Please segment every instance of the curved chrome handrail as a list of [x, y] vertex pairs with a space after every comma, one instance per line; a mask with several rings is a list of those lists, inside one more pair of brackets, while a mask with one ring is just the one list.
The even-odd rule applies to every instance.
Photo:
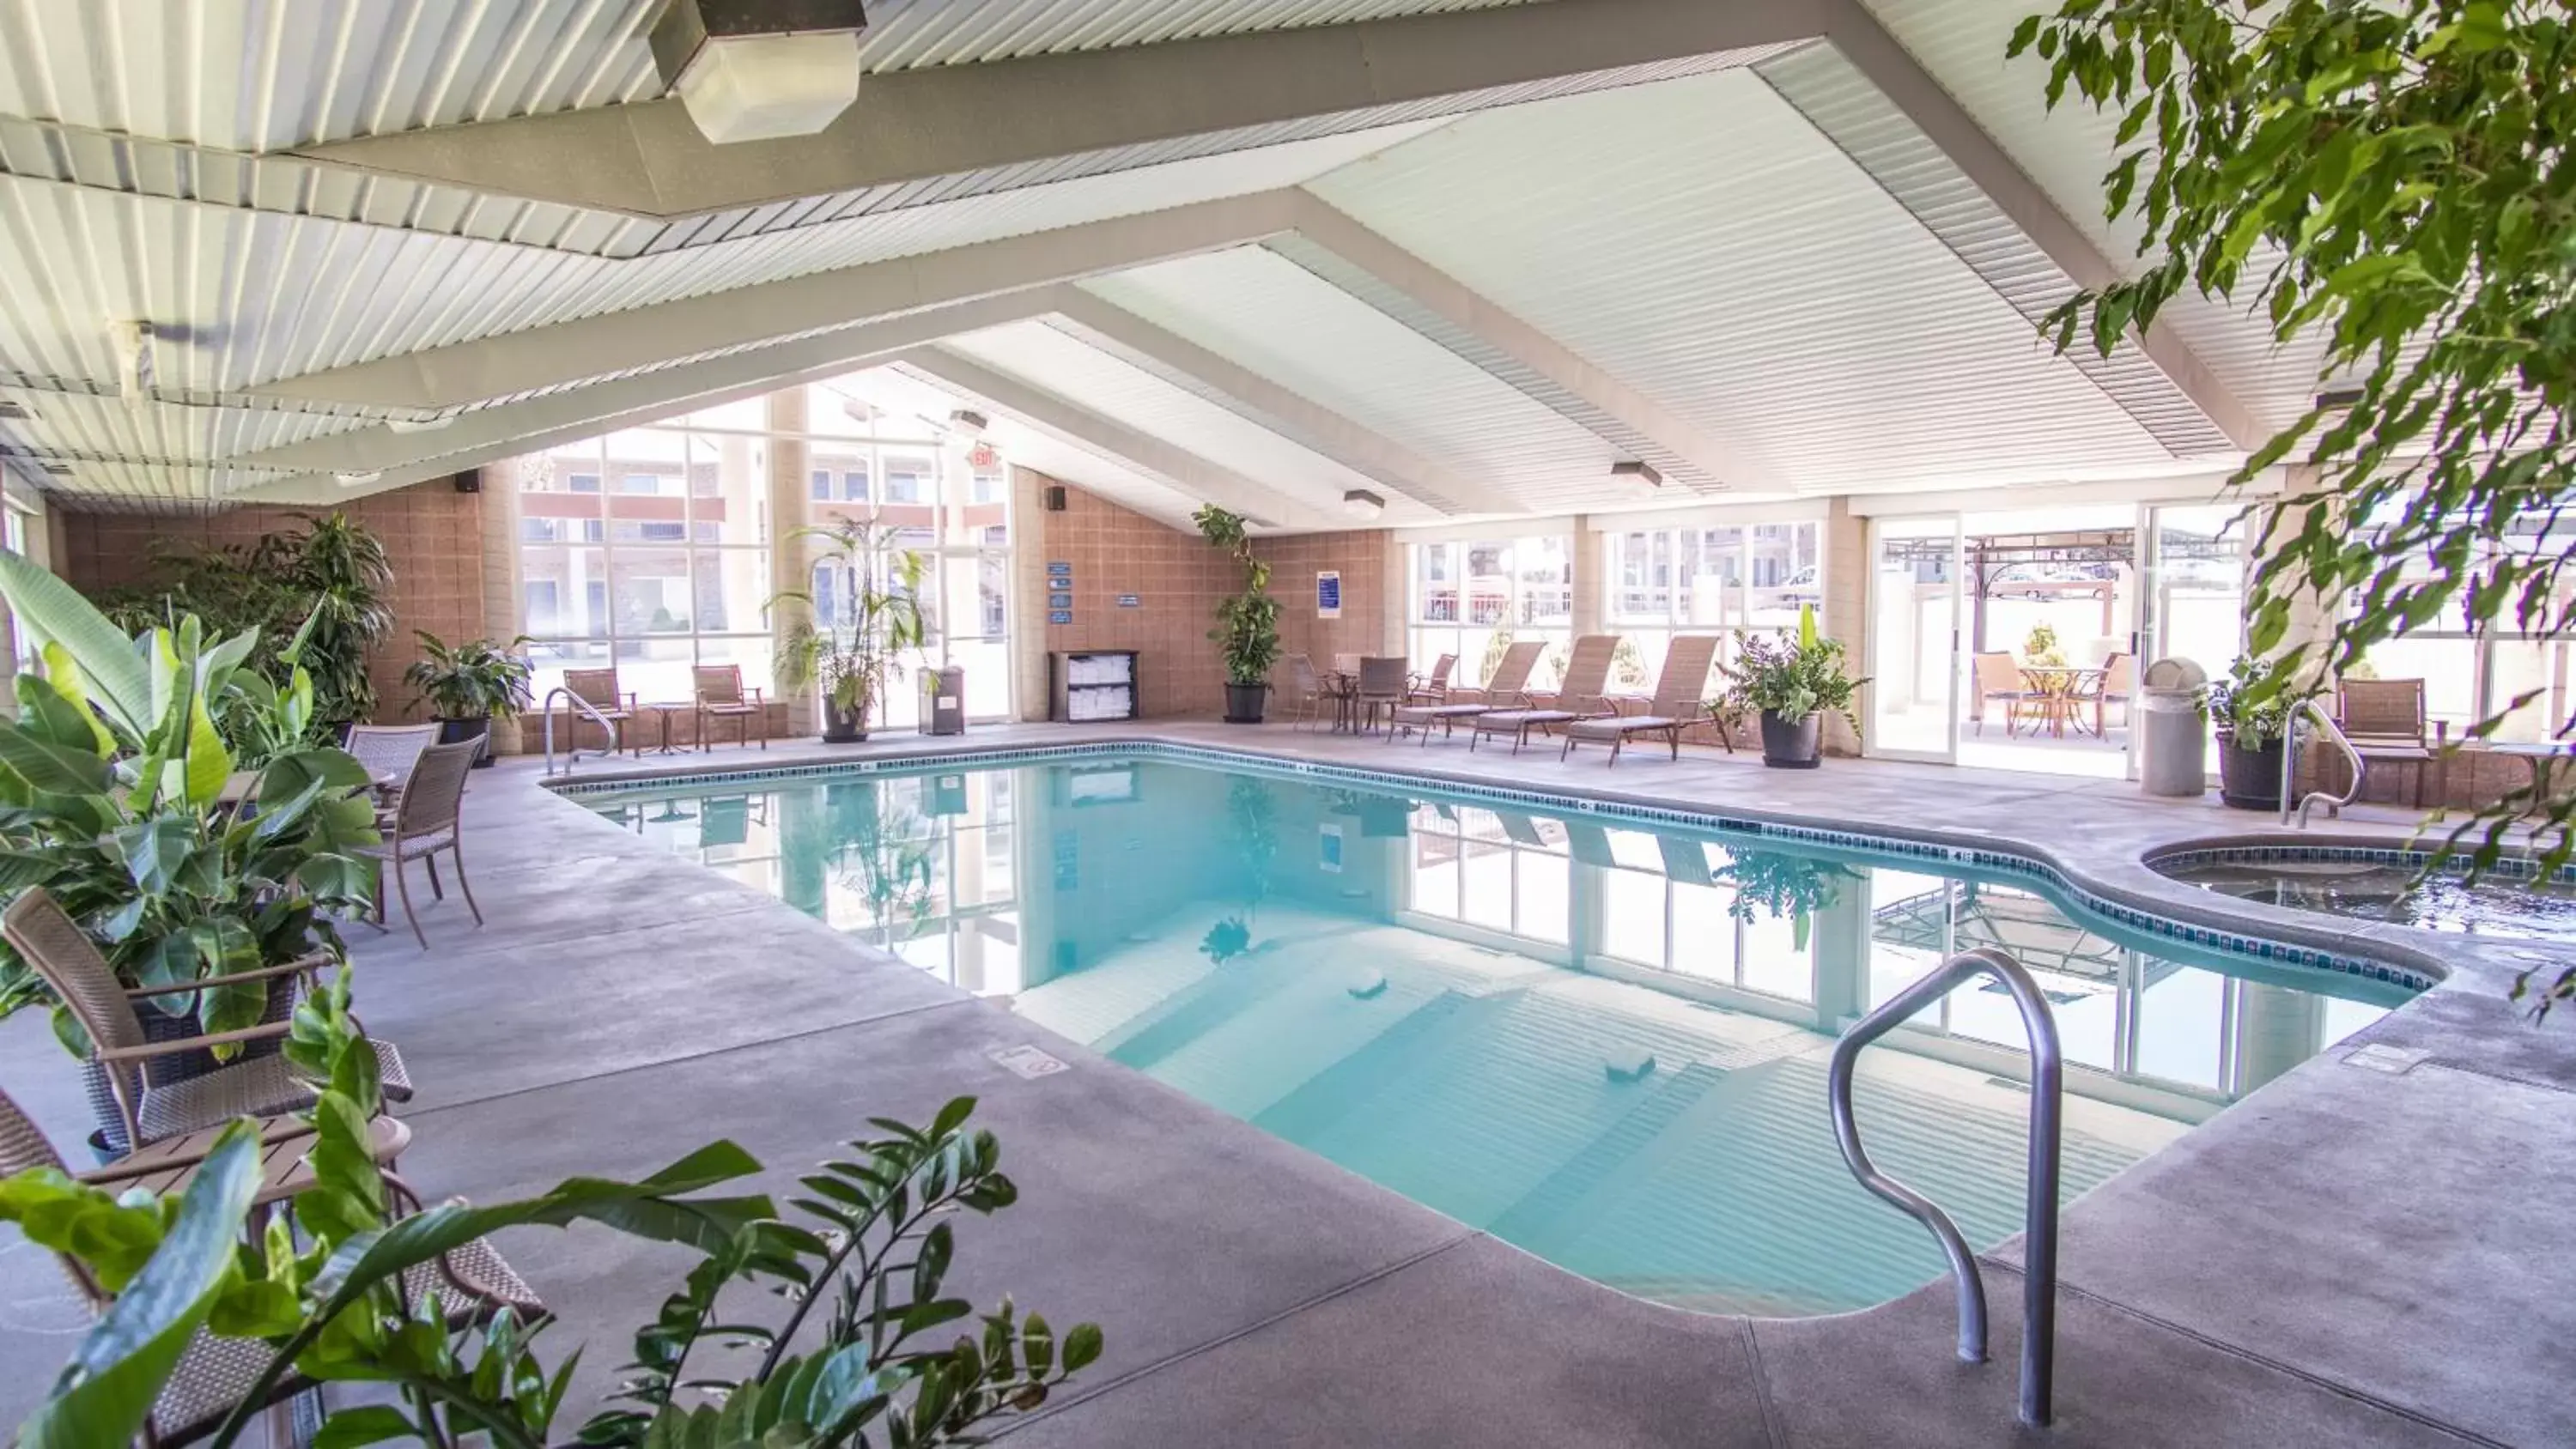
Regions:
[[[554, 774], [554, 741], [555, 701], [559, 695], [603, 728], [609, 741], [606, 753], [614, 757], [621, 745], [621, 731], [617, 722], [610, 719], [592, 704], [565, 686], [559, 685], [548, 692], [543, 703], [544, 776], [550, 779]], [[580, 753], [577, 740], [569, 746], [563, 774], [569, 778]]]
[[[2316, 699], [2307, 699], [2290, 715], [2281, 793], [2283, 825], [2290, 824], [2294, 800], [2298, 828], [2306, 829], [2312, 809], [2320, 802], [2327, 804], [2330, 816], [2339, 819], [2341, 809], [2357, 798], [2367, 766], [2331, 714]], [[2350, 767], [2350, 784], [2340, 796], [2321, 790], [2309, 792], [2304, 798], [2295, 796], [2296, 746], [2297, 726], [2302, 716], [2311, 717], [2324, 736], [2341, 751]]]
[[1953, 956], [1855, 1023], [1836, 1043], [1829, 1066], [1828, 1093], [1835, 1132], [1845, 1160], [1864, 1188], [1921, 1221], [1940, 1243], [1956, 1282], [1959, 1318], [1958, 1352], [1962, 1362], [1979, 1363], [1987, 1359], [1987, 1306], [1975, 1255], [1950, 1217], [1921, 1194], [1876, 1169], [1861, 1145], [1852, 1105], [1853, 1073], [1861, 1050], [1969, 978], [1987, 974], [2003, 985], [2019, 1007], [2031, 1045], [2032, 1075], [2025, 1236], [2025, 1294], [2018, 1414], [2021, 1423], [2040, 1428], [2051, 1421], [2062, 1098], [2062, 1059], [2052, 1010], [2027, 970], [2000, 949], [1980, 948]]

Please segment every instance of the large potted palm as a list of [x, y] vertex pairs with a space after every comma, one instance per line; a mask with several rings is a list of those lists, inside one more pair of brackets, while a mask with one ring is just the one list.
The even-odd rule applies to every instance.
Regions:
[[1841, 714], [1857, 735], [1859, 726], [1853, 707], [1859, 687], [1868, 681], [1846, 674], [1844, 645], [1819, 633], [1811, 606], [1802, 607], [1797, 638], [1782, 641], [1737, 630], [1738, 657], [1720, 665], [1729, 682], [1726, 696], [1711, 706], [1724, 728], [1748, 713], [1759, 714], [1765, 765], [1780, 768], [1816, 768], [1821, 762], [1822, 717], [1827, 710]]
[[787, 537], [818, 539], [824, 546], [817, 564], [839, 582], [822, 603], [806, 590], [781, 591], [769, 601], [802, 604], [802, 612], [784, 634], [777, 663], [779, 681], [789, 689], [818, 686], [825, 743], [863, 742], [890, 680], [903, 676], [905, 654], [923, 647], [927, 624], [920, 594], [928, 573], [928, 559], [921, 551], [892, 545], [890, 531], [852, 519], [829, 527], [800, 527]]
[[1242, 593], [1218, 600], [1215, 610], [1217, 624], [1207, 636], [1218, 643], [1226, 674], [1224, 721], [1231, 723], [1261, 724], [1265, 714], [1269, 673], [1280, 657], [1279, 602], [1266, 593], [1270, 567], [1253, 555], [1244, 517], [1210, 504], [1194, 513], [1195, 522], [1210, 545], [1224, 550], [1244, 569], [1245, 585]]
[[487, 638], [449, 646], [428, 631], [416, 631], [423, 655], [406, 669], [404, 681], [416, 691], [414, 703], [428, 702], [440, 727], [440, 744], [484, 740], [474, 764], [481, 768], [494, 762], [487, 742], [493, 720], [513, 718], [532, 702], [533, 667], [523, 656], [510, 652], [530, 642], [524, 634], [502, 646]]

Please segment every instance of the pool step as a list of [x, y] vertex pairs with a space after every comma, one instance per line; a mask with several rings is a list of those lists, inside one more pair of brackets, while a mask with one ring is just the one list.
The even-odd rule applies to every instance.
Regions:
[[1725, 1070], [1705, 1062], [1694, 1062], [1671, 1074], [1657, 1090], [1487, 1225], [1490, 1233], [1526, 1248], [1600, 1186], [1618, 1166], [1656, 1140], [1727, 1075]]

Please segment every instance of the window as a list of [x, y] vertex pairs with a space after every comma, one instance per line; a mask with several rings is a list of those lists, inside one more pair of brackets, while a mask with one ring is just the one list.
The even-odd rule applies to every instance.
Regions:
[[[2422, 679], [2428, 719], [2458, 738], [2479, 721], [2499, 713], [2505, 717], [2492, 738], [2507, 742], [2538, 742], [2566, 736], [2576, 704], [2576, 690], [2571, 690], [2571, 641], [2544, 637], [2548, 615], [2569, 605], [2563, 598], [2544, 602], [2529, 632], [2515, 626], [2510, 605], [2501, 624], [2472, 629], [2461, 606], [2398, 638], [2375, 644], [2346, 678]], [[2482, 539], [2468, 568], [2473, 573], [2502, 558], [2535, 555], [2555, 557], [2568, 546], [2564, 533], [2553, 533], [2544, 519], [2519, 519], [2497, 536]], [[2430, 577], [2442, 569], [2430, 556], [2419, 555], [2405, 562], [2407, 579]], [[2347, 610], [2363, 607], [2358, 593], [2347, 600]]]
[[620, 479], [620, 492], [629, 495], [656, 495], [663, 491], [663, 477], [654, 473], [628, 473]]
[[1427, 543], [1414, 545], [1409, 626], [1409, 651], [1416, 669], [1427, 673], [1443, 653], [1459, 657], [1452, 678], [1463, 684], [1482, 684], [1512, 642], [1534, 638], [1548, 644], [1531, 679], [1532, 687], [1549, 687], [1559, 678], [1570, 648], [1572, 604], [1571, 541], [1567, 535], [1541, 535], [1507, 539]]
[[[1734, 878], [1738, 863], [1730, 850], [1693, 838], [1579, 825], [1569, 828], [1593, 830], [1608, 858], [1588, 857], [1601, 875], [1603, 910], [1599, 955], [1625, 964], [1686, 976], [1789, 1001], [1811, 1003], [1815, 998], [1813, 918], [1775, 912], [1769, 904], [1740, 901]], [[1777, 871], [1781, 853], [1767, 851], [1754, 869]]]
[[810, 490], [810, 498], [815, 501], [830, 501], [834, 498], [833, 485], [834, 475], [831, 469], [816, 469], [809, 472]]
[[601, 491], [601, 477], [595, 472], [570, 474], [566, 480], [569, 491], [587, 493], [597, 493]]
[[1564, 946], [1567, 942], [1570, 898], [1564, 824], [1555, 820], [1469, 807], [1418, 806], [1413, 809], [1410, 824], [1410, 908], [1421, 915], [1450, 920], [1546, 945]]
[[1613, 687], [1623, 692], [1647, 692], [1654, 687], [1669, 640], [1676, 633], [1718, 633], [1721, 637], [1720, 658], [1731, 657], [1735, 629], [1784, 631], [1796, 628], [1801, 608], [1822, 605], [1821, 523], [1722, 524], [1618, 531], [1605, 535], [1605, 627], [1623, 637], [1613, 668]]

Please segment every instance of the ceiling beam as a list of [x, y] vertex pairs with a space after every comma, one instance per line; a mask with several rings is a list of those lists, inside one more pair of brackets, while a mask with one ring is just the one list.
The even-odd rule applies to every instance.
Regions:
[[820, 135], [718, 146], [705, 140], [675, 98], [352, 139], [300, 149], [302, 157], [471, 189], [643, 216], [676, 217], [1220, 133], [1323, 122], [1383, 108], [1421, 109], [1451, 99], [1463, 110], [1529, 96], [1492, 93], [1595, 76], [1604, 85], [1673, 74], [1676, 63], [1707, 57], [1713, 69], [1822, 32], [1815, 0], [1558, 0], [1542, 4], [1295, 28], [867, 75], [852, 106]]
[[1346, 522], [1321, 509], [1295, 499], [1268, 485], [936, 345], [904, 352], [893, 361], [950, 390], [968, 396], [1068, 444], [1099, 453], [1194, 497], [1275, 527], [1310, 529], [1344, 527]]
[[[2097, 290], [2124, 279], [2124, 273], [1939, 83], [1880, 24], [1860, 0], [1817, 0], [1829, 43], [1890, 102], [2070, 280], [2072, 289]], [[2130, 339], [2153, 365], [2235, 449], [2251, 451], [2272, 433], [2225, 387], [2169, 325], [2161, 321]], [[1917, 213], [1938, 236], [1942, 228]]]
[[[1786, 490], [1784, 475], [1750, 446], [1710, 435], [1496, 304], [1310, 193], [1299, 193], [1293, 239], [1272, 249], [1348, 291], [1354, 271], [1406, 304], [1395, 315], [1402, 321], [1623, 450], [1635, 452], [1684, 483], [1703, 489]], [[1361, 296], [1376, 306], [1386, 299]]]
[[1527, 510], [1500, 491], [1425, 458], [1369, 428], [1239, 364], [1156, 325], [1075, 285], [1057, 289], [1055, 309], [1081, 340], [1283, 436], [1403, 496], [1444, 514], [1513, 514]]
[[276, 380], [248, 390], [257, 395], [324, 403], [422, 410], [456, 409], [854, 325], [882, 318], [1051, 284], [1261, 239], [1290, 225], [1298, 192], [1272, 190], [756, 284], [567, 321]]

